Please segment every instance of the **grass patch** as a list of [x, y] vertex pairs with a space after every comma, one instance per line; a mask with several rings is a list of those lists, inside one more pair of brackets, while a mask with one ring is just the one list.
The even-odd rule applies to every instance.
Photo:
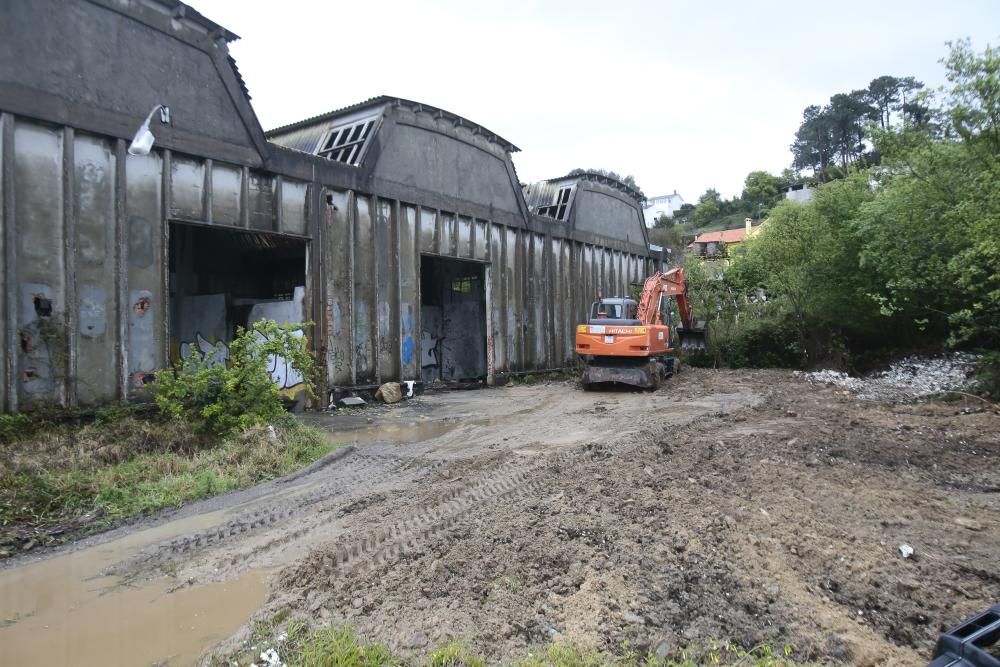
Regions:
[[0, 527], [9, 530], [58, 523], [84, 522], [93, 528], [247, 486], [291, 472], [318, 459], [335, 448], [323, 433], [286, 414], [271, 427], [255, 427], [234, 436], [219, 438], [196, 434], [187, 422], [178, 419], [142, 418], [130, 413], [103, 412], [90, 424], [50, 424], [0, 448]]
[[[253, 664], [262, 652], [274, 650], [281, 662], [290, 667], [381, 667], [385, 666], [440, 667], [485, 667], [490, 661], [471, 650], [465, 643], [453, 641], [433, 650], [421, 658], [412, 659], [396, 655], [384, 644], [367, 642], [348, 627], [330, 626], [313, 630], [302, 620], [290, 620], [284, 633], [278, 634], [278, 626], [288, 618], [290, 612], [284, 609], [272, 617], [254, 624], [252, 634], [242, 654], [213, 657], [212, 666]], [[661, 658], [638, 654], [623, 644], [616, 653], [602, 652], [571, 643], [554, 643], [528, 649], [524, 655], [504, 662], [515, 667], [691, 667], [723, 665], [739, 665], [747, 667], [796, 667], [789, 646], [777, 653], [768, 645], [745, 650], [731, 643], [711, 642], [703, 646], [680, 649]]]

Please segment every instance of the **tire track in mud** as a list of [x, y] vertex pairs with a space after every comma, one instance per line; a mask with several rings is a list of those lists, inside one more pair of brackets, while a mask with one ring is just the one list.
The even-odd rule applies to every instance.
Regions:
[[538, 461], [526, 465], [520, 462], [504, 462], [489, 475], [462, 488], [452, 490], [440, 502], [428, 504], [406, 514], [389, 525], [355, 535], [346, 534], [326, 547], [327, 553], [321, 555], [317, 552], [305, 563], [298, 564], [280, 574], [284, 585], [294, 588], [305, 570], [311, 580], [326, 580], [332, 585], [338, 577], [349, 577], [368, 573], [387, 563], [395, 561], [464, 522], [473, 511], [484, 505], [521, 495], [540, 494], [546, 482], [544, 478], [560, 467], [567, 467], [584, 460], [602, 460], [616, 454], [642, 445], [635, 440], [615, 446], [600, 445], [592, 443], [573, 451], [537, 456]]
[[356, 454], [343, 463], [329, 466], [329, 476], [315, 488], [268, 502], [266, 498], [218, 525], [163, 540], [143, 549], [139, 553], [108, 568], [106, 574], [133, 578], [162, 567], [165, 563], [179, 559], [191, 560], [208, 551], [225, 547], [232, 543], [247, 539], [301, 517], [305, 520], [318, 515], [321, 519], [287, 532], [263, 544], [223, 560], [230, 565], [236, 565], [277, 546], [287, 544], [318, 528], [338, 519], [337, 507], [354, 495], [369, 496], [384, 488], [413, 481], [422, 474], [428, 474], [446, 462], [439, 460], [383, 455]]
[[[354, 503], [381, 504], [385, 490], [410, 494], [440, 467], [485, 460], [494, 453], [487, 450], [466, 458], [439, 457], [426, 453], [404, 456], [391, 453], [356, 454], [323, 468], [321, 481], [306, 484], [302, 490], [288, 489], [257, 500], [252, 506], [217, 525], [156, 543], [110, 568], [107, 573], [133, 578], [171, 571], [187, 582], [224, 577], [252, 567], [289, 565], [289, 559], [278, 551], [298, 543], [310, 550], [285, 570], [305, 569], [314, 578], [318, 564], [326, 580], [373, 568], [397, 558], [462, 522], [478, 506], [521, 494], [542, 492], [542, 477], [554, 468], [585, 459], [599, 460], [647, 443], [658, 428], [619, 433], [612, 441], [593, 442], [556, 453], [517, 453], [486, 471], [480, 470], [465, 483], [448, 490], [442, 498], [420, 503], [393, 521], [391, 514], [375, 519], [376, 528], [358, 530], [356, 525], [337, 526]], [[432, 490], [448, 483], [441, 479], [430, 479], [424, 490]], [[294, 589], [293, 580], [285, 582]]]

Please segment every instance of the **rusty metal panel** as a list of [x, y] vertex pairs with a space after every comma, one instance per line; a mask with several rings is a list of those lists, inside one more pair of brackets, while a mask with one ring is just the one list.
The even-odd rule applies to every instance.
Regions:
[[283, 178], [281, 186], [281, 213], [280, 218], [282, 232], [301, 235], [306, 235], [308, 223], [307, 212], [308, 183]]
[[170, 175], [170, 216], [182, 219], [201, 221], [207, 219], [205, 209], [205, 167], [204, 162], [198, 159], [175, 155], [171, 158]]
[[519, 370], [522, 365], [522, 343], [521, 336], [523, 317], [522, 313], [523, 291], [521, 252], [522, 245], [520, 239], [521, 231], [505, 227], [504, 244], [504, 260], [505, 270], [504, 287], [505, 291], [508, 363], [509, 370]]
[[399, 316], [398, 299], [398, 251], [396, 235], [396, 220], [393, 214], [393, 201], [378, 199], [377, 204], [375, 232], [375, 260], [376, 306], [377, 328], [376, 332], [377, 358], [376, 376], [378, 381], [395, 380], [399, 378], [398, 365], [400, 345], [398, 320]]
[[486, 261], [489, 257], [489, 243], [490, 239], [489, 232], [489, 223], [482, 220], [477, 220], [474, 224], [473, 237], [474, 241], [472, 254], [473, 258], [482, 261]]
[[353, 283], [354, 295], [354, 354], [356, 370], [355, 383], [366, 384], [374, 383], [376, 379], [375, 353], [378, 345], [375, 340], [376, 323], [375, 302], [375, 288], [374, 235], [370, 198], [358, 195], [356, 199], [357, 210], [354, 227], [354, 279]]
[[456, 238], [457, 242], [456, 251], [456, 257], [467, 258], [472, 257], [472, 227], [473, 221], [469, 218], [462, 216], [458, 216], [457, 221], [457, 231]]
[[327, 195], [332, 204], [327, 206], [326, 222], [328, 226], [327, 293], [326, 297], [327, 371], [330, 384], [337, 385], [353, 384], [352, 370], [353, 366], [352, 324], [353, 268], [353, 225], [352, 214], [353, 198], [348, 192], [327, 190]]
[[277, 201], [276, 190], [276, 181], [275, 176], [250, 169], [248, 186], [249, 212], [249, 225], [251, 229], [266, 231], [276, 231], [276, 208]]
[[441, 212], [438, 214], [437, 227], [437, 232], [438, 236], [436, 253], [443, 255], [454, 256], [455, 252], [454, 246], [455, 226], [455, 216], [450, 213]]
[[16, 289], [19, 344], [17, 367], [18, 402], [21, 408], [58, 401], [60, 388], [65, 381], [68, 343], [66, 325], [63, 207], [63, 131], [18, 120], [14, 129], [14, 224], [16, 228]]
[[563, 346], [565, 335], [564, 327], [566, 299], [564, 273], [564, 268], [562, 262], [562, 239], [551, 239], [549, 243], [548, 260], [550, 279], [550, 289], [548, 298], [552, 321], [550, 340], [550, 362], [552, 366], [562, 365], [564, 357]]
[[534, 368], [546, 368], [548, 361], [547, 357], [549, 329], [545, 312], [545, 305], [549, 298], [549, 287], [546, 274], [544, 237], [538, 234], [531, 234], [531, 261], [528, 269], [532, 275], [532, 337], [534, 342], [533, 357]]
[[574, 356], [575, 336], [575, 326], [577, 322], [577, 317], [574, 305], [574, 288], [577, 283], [573, 270], [572, 251], [573, 242], [566, 240], [561, 243], [561, 255], [560, 262], [562, 289], [564, 296], [562, 314], [563, 343], [560, 352], [561, 358], [565, 364], [571, 364]]
[[416, 236], [417, 208], [402, 204], [398, 221], [399, 310], [399, 327], [401, 374], [400, 379], [408, 380], [419, 379], [420, 373], [419, 357], [417, 353], [417, 340], [419, 336], [416, 319], [420, 306], [420, 298], [418, 293], [419, 271], [417, 257], [418, 253]]
[[211, 176], [212, 181], [211, 194], [211, 219], [214, 224], [231, 225], [236, 226], [242, 224], [243, 220], [242, 201], [243, 187], [243, 169], [235, 166], [213, 162]]
[[134, 394], [151, 381], [157, 368], [166, 363], [162, 353], [165, 315], [165, 289], [162, 270], [164, 248], [163, 239], [163, 157], [154, 153], [146, 156], [128, 156], [126, 163], [125, 251], [127, 258], [127, 296], [123, 314], [127, 322], [128, 343], [126, 347], [126, 363], [129, 395]]
[[75, 266], [77, 325], [76, 351], [77, 401], [84, 405], [92, 405], [113, 399], [117, 394], [118, 379], [116, 347], [117, 341], [115, 281], [116, 243], [115, 235], [116, 167], [115, 143], [101, 138], [77, 134], [74, 140], [74, 193], [76, 259]]
[[13, 166], [7, 154], [12, 150], [13, 116], [6, 113], [0, 113], [0, 257], [3, 261], [3, 267], [0, 267], [0, 353], [2, 357], [0, 364], [0, 411], [16, 409], [9, 401], [10, 367], [16, 358], [16, 354], [10, 329], [16, 324], [9, 292], [10, 278], [14, 268], [12, 255], [13, 245], [13, 222], [8, 211], [13, 202], [8, 197], [8, 183], [12, 178], [10, 171]]
[[504, 281], [506, 270], [503, 253], [503, 237], [504, 231], [502, 225], [488, 224], [487, 229], [489, 236], [489, 254], [491, 261], [490, 279], [492, 283], [490, 308], [492, 309], [491, 318], [493, 345], [493, 365], [495, 371], [506, 371], [508, 367], [507, 327], [506, 323], [507, 311], [506, 307], [507, 297]]
[[436, 212], [432, 209], [420, 208], [420, 214], [419, 251], [422, 253], [437, 253], [437, 248], [436, 241], [437, 235]]

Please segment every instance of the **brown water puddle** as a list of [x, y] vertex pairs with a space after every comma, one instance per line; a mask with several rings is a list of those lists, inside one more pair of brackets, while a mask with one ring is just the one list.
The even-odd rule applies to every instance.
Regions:
[[433, 420], [427, 419], [401, 422], [380, 422], [364, 427], [341, 430], [327, 430], [329, 437], [333, 442], [349, 444], [364, 444], [376, 442], [407, 443], [415, 443], [439, 437], [455, 429], [460, 423], [456, 420]]
[[167, 594], [173, 582], [161, 579], [139, 588], [119, 588], [101, 595], [101, 588], [114, 582], [91, 580], [83, 590], [75, 590], [74, 581], [52, 580], [25, 590], [23, 595], [3, 602], [6, 617], [8, 607], [15, 609], [13, 618], [22, 617], [0, 631], [0, 663], [8, 665], [64, 665], [104, 667], [153, 664], [190, 665], [207, 649], [235, 632], [263, 602], [265, 593], [264, 573], [251, 571], [235, 581], [203, 585]]
[[99, 546], [0, 572], [0, 665], [61, 665], [113, 667], [156, 664], [191, 665], [206, 650], [233, 633], [264, 603], [266, 572], [250, 571], [234, 581], [200, 585], [167, 593], [177, 582], [166, 576], [134, 586], [122, 586], [116, 577], [100, 576], [104, 569], [143, 546], [198, 525], [216, 523], [220, 513], [216, 512], [146, 530]]

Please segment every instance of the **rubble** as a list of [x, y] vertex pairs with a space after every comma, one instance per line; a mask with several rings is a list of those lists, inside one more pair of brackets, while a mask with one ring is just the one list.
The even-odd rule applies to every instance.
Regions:
[[801, 377], [814, 384], [824, 384], [842, 387], [861, 399], [868, 400], [901, 401], [927, 396], [950, 390], [968, 390], [974, 387], [974, 381], [971, 377], [978, 355], [960, 352], [950, 354], [928, 357], [911, 356], [895, 362], [886, 370], [877, 372], [864, 377], [853, 377], [841, 371], [827, 370], [812, 372], [795, 372], [796, 376]]

